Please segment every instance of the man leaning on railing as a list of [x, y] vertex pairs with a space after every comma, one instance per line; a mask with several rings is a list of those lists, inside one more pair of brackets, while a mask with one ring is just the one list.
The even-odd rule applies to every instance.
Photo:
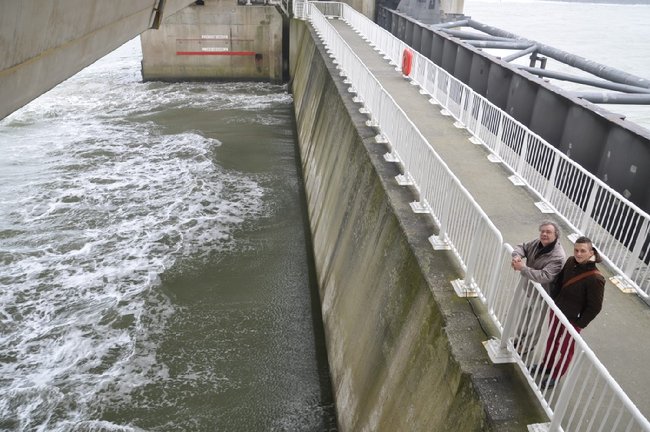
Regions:
[[[581, 237], [576, 240], [574, 247], [574, 255], [568, 259], [553, 285], [550, 293], [556, 304], [579, 334], [601, 311], [604, 295], [605, 278], [596, 267], [596, 262], [601, 262], [601, 257], [588, 237]], [[547, 340], [544, 358], [545, 373], [551, 375], [542, 382], [542, 386], [553, 387], [558, 379], [562, 377], [566, 372], [573, 356], [574, 340], [564, 333], [566, 332], [552, 312], [550, 318], [550, 332]]]
[[[512, 252], [512, 268], [521, 273], [522, 278], [518, 289], [526, 289], [528, 299], [533, 293], [534, 289], [529, 281], [539, 282], [548, 293], [550, 289], [550, 285], [561, 271], [567, 255], [559, 241], [560, 233], [560, 227], [554, 222], [546, 220], [539, 225], [539, 238], [517, 245]], [[531, 302], [523, 313], [517, 333], [519, 337], [514, 341], [514, 345], [522, 356], [526, 353], [534, 349], [542, 331], [543, 319], [539, 318], [546, 316], [546, 308], [543, 302]]]

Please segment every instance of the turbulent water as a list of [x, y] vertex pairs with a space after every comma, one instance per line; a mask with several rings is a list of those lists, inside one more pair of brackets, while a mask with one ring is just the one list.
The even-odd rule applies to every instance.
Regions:
[[[303, 213], [302, 194], [296, 160], [291, 98], [285, 87], [267, 84], [141, 83], [139, 43], [136, 39], [0, 122], [0, 431], [91, 431], [334, 430], [336, 426]], [[597, 4], [506, 0], [467, 0], [464, 12], [478, 20], [649, 79], [650, 5]], [[647, 107], [606, 106], [649, 128], [650, 111]]]
[[313, 307], [315, 285], [311, 274], [296, 156], [291, 97], [283, 86], [265, 84], [141, 83], [139, 40], [134, 40], [0, 122], [0, 430], [32, 431], [323, 430], [336, 429], [317, 307]]

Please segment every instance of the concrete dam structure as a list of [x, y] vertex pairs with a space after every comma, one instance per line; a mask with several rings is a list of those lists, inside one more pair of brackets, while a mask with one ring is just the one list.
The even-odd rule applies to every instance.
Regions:
[[481, 343], [486, 338], [468, 300], [456, 297], [448, 282], [459, 275], [448, 255], [434, 253], [426, 239], [433, 228], [432, 223], [411, 211], [409, 204], [415, 197], [393, 181], [398, 168], [382, 163], [385, 149], [374, 141], [375, 131], [365, 125], [367, 117], [359, 113], [334, 65], [305, 23], [294, 20], [291, 29], [291, 68], [297, 127], [332, 380], [341, 430], [463, 430], [523, 430], [526, 424], [541, 422], [545, 419], [512, 365], [492, 365]]
[[[142, 73], [144, 80], [245, 80], [279, 82], [289, 80], [289, 91], [293, 94], [296, 125], [332, 384], [340, 431], [444, 431], [518, 431], [549, 420], [521, 370], [516, 364], [493, 364], [482, 343], [498, 333], [480, 301], [457, 297], [449, 281], [461, 279], [465, 272], [449, 252], [434, 252], [428, 238], [438, 229], [430, 216], [414, 213], [410, 204], [419, 198], [415, 188], [401, 187], [394, 181], [401, 168], [383, 159], [388, 146], [376, 142], [377, 129], [368, 124], [335, 64], [310, 23], [283, 16], [281, 6], [262, 3], [247, 5], [221, 0], [167, 2], [175, 13], [160, 13], [165, 1], [140, 1], [137, 8], [138, 23], [128, 28], [141, 36], [143, 52]], [[647, 204], [647, 192], [637, 179], [645, 174], [645, 161], [630, 161], [633, 151], [613, 155], [606, 149], [622, 145], [647, 152], [647, 131], [633, 130], [621, 120], [592, 113], [585, 102], [569, 100], [545, 84], [512, 73], [509, 66], [489, 60], [478, 50], [458, 48], [456, 40], [436, 31], [426, 31], [412, 23], [393, 18], [388, 27], [396, 34], [495, 101], [507, 111], [599, 174], [606, 173], [621, 191], [641, 205]], [[124, 38], [100, 37], [102, 44], [80, 61], [58, 71], [56, 81], [70, 75]], [[5, 78], [37, 61], [31, 60], [2, 69], [0, 94], [17, 94]], [[41, 88], [2, 103], [2, 116], [45, 89]], [[360, 0], [352, 6], [368, 16], [374, 15], [375, 3]], [[599, 138], [598, 154], [586, 150], [586, 142]], [[594, 133], [574, 137], [572, 123]], [[551, 111], [559, 115], [549, 118], [543, 114]]]
[[218, 0], [190, 6], [167, 18], [158, 30], [148, 31], [142, 34], [141, 39], [143, 51], [142, 74], [144, 80], [161, 80], [168, 81], [191, 80], [243, 80], [281, 82], [284, 78], [283, 47], [283, 17], [274, 6], [262, 5], [247, 7], [239, 6], [233, 1]]

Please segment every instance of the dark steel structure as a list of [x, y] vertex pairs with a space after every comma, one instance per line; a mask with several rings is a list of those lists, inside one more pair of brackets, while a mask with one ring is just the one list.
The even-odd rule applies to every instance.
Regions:
[[[379, 24], [546, 140], [645, 211], [650, 212], [650, 131], [592, 103], [650, 103], [650, 81], [480, 23], [469, 19], [440, 24], [426, 25], [394, 10], [380, 6], [377, 19]], [[582, 93], [568, 92], [539, 77], [567, 80], [620, 93], [600, 91]], [[547, 56], [592, 74], [598, 78], [582, 77], [545, 70]], [[505, 48], [517, 51], [505, 57], [498, 58], [483, 51], [482, 48]], [[530, 66], [519, 66], [509, 62], [526, 55], [530, 56]], [[459, 27], [468, 27], [470, 31], [452, 30]]]

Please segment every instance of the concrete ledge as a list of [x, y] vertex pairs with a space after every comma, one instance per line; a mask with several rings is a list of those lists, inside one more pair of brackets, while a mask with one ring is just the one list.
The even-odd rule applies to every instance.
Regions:
[[546, 418], [514, 365], [492, 365], [481, 342], [489, 338], [474, 311], [481, 309], [476, 301], [455, 297], [450, 281], [461, 277], [448, 252], [433, 250], [427, 239], [435, 230], [428, 215], [412, 213], [410, 202], [418, 200], [410, 189], [397, 185], [398, 166], [385, 161], [386, 145], [375, 142], [377, 131], [365, 125], [367, 117], [360, 113], [338, 72], [311, 30], [303, 22], [293, 21], [291, 25], [292, 84], [300, 149], [332, 380], [341, 430], [459, 430], [524, 430], [527, 424], [545, 422]]

